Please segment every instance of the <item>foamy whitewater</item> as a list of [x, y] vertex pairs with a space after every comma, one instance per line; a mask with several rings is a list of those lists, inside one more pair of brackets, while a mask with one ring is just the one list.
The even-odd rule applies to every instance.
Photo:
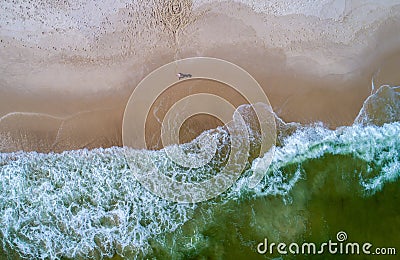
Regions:
[[[240, 240], [241, 247], [253, 248], [254, 242], [247, 233], [251, 233], [256, 237], [272, 232], [274, 236], [296, 240], [305, 231], [296, 221], [307, 223], [310, 213], [304, 214], [299, 218], [295, 213], [300, 206], [302, 211], [308, 212], [305, 201], [326, 199], [324, 186], [332, 177], [339, 192], [363, 200], [381, 192], [387, 184], [396, 183], [397, 187], [400, 174], [400, 122], [396, 120], [389, 121], [381, 125], [367, 124], [368, 118], [364, 117], [364, 125], [357, 123], [351, 126], [330, 130], [320, 124], [304, 126], [296, 125], [297, 129], [292, 134], [285, 136], [280, 135], [280, 144], [276, 149], [271, 166], [263, 169], [263, 158], [256, 159], [234, 186], [217, 198], [198, 204], [177, 204], [161, 199], [145, 189], [135, 179], [126, 160], [126, 153], [140, 161], [148, 153], [163, 174], [188, 176], [185, 181], [198, 181], [192, 171], [173, 164], [163, 151], [130, 150], [126, 148], [117, 148], [69, 151], [58, 154], [54, 153], [44, 154], [33, 152], [2, 153], [0, 159], [0, 194], [2, 254], [9, 258], [21, 257], [29, 259], [94, 258], [112, 257], [117, 254], [128, 259], [153, 257], [160, 258], [184, 258], [215, 250], [214, 245], [209, 243], [207, 225], [213, 223], [229, 234], [234, 234], [235, 230], [225, 231], [233, 222], [225, 215], [230, 212], [249, 219], [239, 229], [248, 229]], [[388, 104], [388, 100], [378, 95], [389, 92], [395, 106], [400, 105], [398, 89], [385, 86], [365, 102], [363, 109], [371, 106], [380, 107], [386, 104], [387, 111], [395, 112], [391, 119], [399, 119], [399, 109]], [[247, 188], [247, 182], [252, 171], [266, 171], [265, 178], [253, 189]], [[292, 221], [287, 227], [293, 230], [282, 233], [273, 223], [278, 219], [284, 210], [286, 218]], [[201, 174], [218, 170], [217, 162], [212, 162], [207, 166], [194, 170]], [[275, 198], [279, 206], [266, 203], [256, 210], [256, 202], [261, 198]], [[144, 172], [148, 169], [143, 161], [137, 170]], [[269, 209], [275, 212], [275, 217], [262, 213]], [[304, 181], [311, 187], [304, 190]], [[241, 211], [251, 206], [249, 213]], [[319, 169], [321, 162], [324, 169]]]

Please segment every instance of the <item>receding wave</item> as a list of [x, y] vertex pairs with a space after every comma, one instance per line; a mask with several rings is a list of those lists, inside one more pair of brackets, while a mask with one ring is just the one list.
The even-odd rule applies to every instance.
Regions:
[[66, 150], [71, 147], [84, 147], [88, 149], [98, 147], [108, 147], [122, 143], [120, 134], [121, 130], [120, 122], [120, 116], [114, 110], [106, 109], [81, 112], [68, 117], [57, 117], [42, 113], [12, 112], [0, 118], [0, 137], [2, 141], [0, 144], [0, 151], [4, 152], [8, 152], [21, 150], [26, 151], [38, 151], [46, 153], [51, 152], [60, 152]]

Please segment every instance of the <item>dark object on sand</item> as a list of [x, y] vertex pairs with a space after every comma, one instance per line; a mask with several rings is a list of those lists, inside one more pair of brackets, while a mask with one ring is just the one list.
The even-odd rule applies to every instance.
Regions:
[[190, 74], [178, 73], [177, 76], [179, 80], [183, 79], [184, 78], [190, 78], [193, 76]]

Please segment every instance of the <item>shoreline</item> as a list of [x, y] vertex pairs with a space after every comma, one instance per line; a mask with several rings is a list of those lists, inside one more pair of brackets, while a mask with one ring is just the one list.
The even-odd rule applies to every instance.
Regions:
[[[127, 34], [127, 25], [123, 25], [118, 32], [111, 31], [101, 36], [99, 40], [92, 42], [91, 49], [80, 51], [69, 50], [67, 46], [60, 50], [49, 50], [39, 49], [32, 43], [18, 41], [3, 34], [0, 55], [2, 59], [0, 89], [0, 118], [15, 111], [19, 114], [0, 121], [0, 134], [3, 143], [0, 152], [21, 150], [50, 152], [86, 148], [121, 146], [122, 115], [129, 97], [136, 85], [153, 70], [176, 59], [198, 56], [207, 56], [223, 59], [238, 65], [250, 73], [264, 89], [275, 112], [286, 122], [298, 122], [304, 124], [320, 121], [332, 128], [352, 124], [364, 102], [371, 93], [371, 81], [375, 75], [376, 84], [399, 83], [395, 70], [384, 62], [390, 57], [400, 57], [400, 38], [394, 34], [394, 28], [399, 25], [400, 6], [390, 7], [386, 18], [383, 11], [367, 27], [360, 29], [350, 28], [341, 35], [334, 36], [335, 28], [347, 23], [355, 26], [366, 17], [354, 15], [346, 20], [323, 19], [316, 17], [298, 14], [278, 16], [255, 11], [244, 4], [213, 3], [201, 5], [187, 15], [196, 18], [175, 34], [175, 41], [171, 39], [171, 32], [160, 31], [153, 33], [146, 26], [138, 29], [140, 37], [136, 38]], [[50, 45], [65, 44], [55, 36], [47, 35]], [[111, 17], [115, 20], [124, 19], [124, 10]], [[38, 116], [31, 113], [49, 114], [49, 118], [42, 117], [39, 125]], [[224, 22], [224, 27], [214, 26]], [[124, 43], [124, 37], [130, 38]]]

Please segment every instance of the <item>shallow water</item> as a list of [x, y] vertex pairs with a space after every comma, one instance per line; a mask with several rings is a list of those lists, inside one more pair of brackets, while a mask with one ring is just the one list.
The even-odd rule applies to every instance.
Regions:
[[[14, 258], [19, 256], [30, 258], [95, 258], [108, 257], [174, 259], [232, 259], [264, 258], [257, 251], [257, 245], [266, 239], [274, 243], [313, 242], [318, 245], [329, 240], [336, 241], [336, 234], [340, 231], [346, 232], [349, 242], [370, 242], [374, 247], [400, 248], [400, 242], [397, 230], [400, 226], [400, 212], [397, 206], [400, 193], [398, 183], [400, 175], [400, 125], [397, 119], [379, 126], [371, 124], [373, 111], [381, 114], [380, 110], [368, 110], [364, 116], [369, 115], [371, 120], [364, 119], [362, 124], [330, 130], [319, 123], [307, 126], [295, 125], [298, 129], [291, 134], [284, 134], [283, 125], [278, 126], [279, 145], [276, 149], [270, 168], [263, 168], [264, 157], [249, 161], [249, 167], [232, 187], [216, 198], [196, 204], [174, 203], [160, 198], [145, 189], [136, 179], [132, 171], [147, 172], [155, 165], [161, 173], [189, 182], [195, 182], [211, 176], [224, 165], [224, 155], [197, 169], [190, 169], [177, 165], [168, 158], [163, 150], [154, 151], [120, 148], [68, 151], [58, 154], [53, 153], [47, 154], [18, 152], [1, 154], [1, 230], [4, 256]], [[390, 97], [395, 101], [392, 105], [399, 106], [397, 88], [383, 87], [365, 103], [363, 108], [370, 107], [373, 101], [377, 108], [386, 103], [386, 111], [390, 111]], [[248, 187], [250, 176], [254, 171], [265, 171], [265, 178], [253, 189]], [[221, 152], [226, 144], [225, 131], [220, 130], [216, 136], [222, 140]], [[276, 253], [266, 254], [267, 258], [280, 256]], [[326, 252], [320, 258], [330, 258], [330, 254]], [[290, 254], [284, 259], [290, 259], [297, 256]], [[128, 160], [137, 162], [128, 165]], [[205, 139], [194, 139], [195, 143]]]

